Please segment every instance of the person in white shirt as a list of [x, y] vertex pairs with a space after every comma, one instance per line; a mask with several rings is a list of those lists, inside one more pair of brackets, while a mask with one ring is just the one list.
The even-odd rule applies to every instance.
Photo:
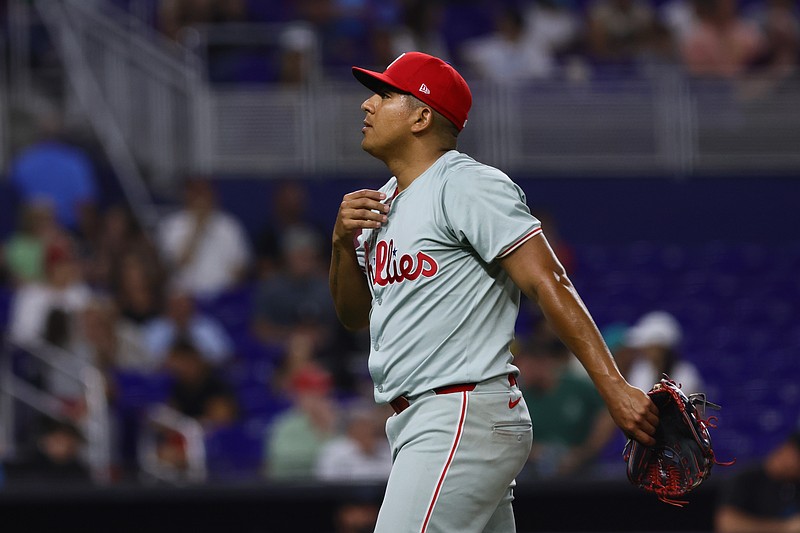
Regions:
[[346, 416], [346, 430], [344, 434], [325, 444], [320, 452], [315, 469], [315, 475], [317, 479], [326, 481], [343, 482], [357, 481], [362, 482], [385, 482], [389, 476], [392, 464], [390, 448], [383, 434], [382, 425], [386, 417], [381, 418], [379, 410], [374, 406], [356, 406], [350, 409]]
[[644, 315], [627, 331], [625, 344], [638, 352], [639, 356], [631, 366], [628, 381], [634, 386], [647, 391], [666, 374], [677, 383], [681, 385], [682, 391], [687, 394], [704, 392], [704, 384], [699, 371], [695, 365], [679, 357], [679, 349], [683, 334], [680, 325], [673, 315], [663, 311], [654, 311]]
[[251, 248], [242, 224], [235, 218], [219, 209], [211, 184], [206, 180], [194, 179], [186, 182], [184, 207], [164, 219], [160, 225], [158, 242], [160, 252], [173, 273], [173, 281], [197, 297], [211, 298], [235, 286], [246, 275], [251, 257]]
[[501, 84], [512, 84], [551, 77], [554, 73], [555, 61], [549, 45], [527, 30], [523, 15], [520, 11], [510, 8], [506, 8], [497, 14], [495, 31], [489, 35], [477, 37], [466, 41], [462, 48], [462, 55], [465, 63], [471, 73], [482, 79]]
[[[57, 349], [52, 353], [60, 355], [60, 364], [67, 366], [77, 373], [90, 361], [80, 353], [74, 352], [78, 319], [92, 297], [92, 291], [84, 281], [80, 265], [70, 242], [65, 241], [51, 243], [45, 252], [45, 281], [23, 284], [14, 295], [11, 307], [8, 335], [13, 342], [32, 351], [39, 351], [44, 343]], [[76, 379], [57, 369], [49, 367], [43, 371], [44, 387], [46, 391], [67, 402], [74, 402], [82, 395], [82, 386]]]
[[[69, 316], [82, 310], [90, 300], [91, 290], [83, 280], [80, 266], [68, 242], [51, 244], [45, 251], [45, 281], [28, 283], [18, 288], [13, 297], [10, 313], [9, 336], [12, 341], [21, 344], [35, 343], [46, 339], [48, 318], [54, 311], [62, 312]], [[54, 339], [48, 339], [52, 344]]]

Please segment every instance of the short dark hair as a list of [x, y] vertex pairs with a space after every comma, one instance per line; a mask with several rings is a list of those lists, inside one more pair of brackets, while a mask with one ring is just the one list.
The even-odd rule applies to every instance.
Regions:
[[70, 436], [81, 442], [85, 442], [85, 437], [79, 428], [73, 423], [66, 420], [57, 419], [52, 417], [46, 416], [41, 421], [41, 435], [61, 434], [65, 434]]
[[174, 340], [174, 341], [170, 346], [169, 353], [177, 355], [195, 357], [201, 357], [200, 351], [197, 347], [191, 340], [184, 336], [180, 336]]

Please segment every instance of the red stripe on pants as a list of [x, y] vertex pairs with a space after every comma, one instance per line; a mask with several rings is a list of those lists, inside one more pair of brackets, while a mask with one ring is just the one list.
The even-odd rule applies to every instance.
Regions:
[[459, 445], [463, 431], [466, 415], [468, 399], [468, 394], [465, 390], [462, 395], [461, 411], [457, 429], [453, 444], [446, 462], [437, 484], [434, 494], [428, 508], [424, 522], [420, 533], [426, 533], [431, 516], [439, 495], [444, 481]]

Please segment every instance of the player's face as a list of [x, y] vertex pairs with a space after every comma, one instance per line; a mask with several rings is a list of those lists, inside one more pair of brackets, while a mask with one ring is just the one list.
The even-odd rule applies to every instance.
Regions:
[[362, 131], [363, 136], [361, 145], [364, 150], [379, 159], [383, 159], [396, 153], [410, 133], [411, 117], [412, 109], [405, 100], [404, 94], [388, 90], [381, 93], [373, 95], [362, 103], [361, 108], [366, 114]]

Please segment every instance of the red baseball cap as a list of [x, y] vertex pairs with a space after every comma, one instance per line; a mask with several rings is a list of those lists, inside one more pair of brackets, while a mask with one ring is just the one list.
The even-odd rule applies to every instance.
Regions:
[[353, 66], [352, 71], [357, 80], [373, 91], [379, 92], [382, 84], [386, 84], [402, 92], [411, 94], [447, 118], [461, 131], [466, 124], [472, 101], [471, 91], [462, 76], [448, 63], [436, 57], [420, 52], [406, 52], [393, 61], [383, 73], [368, 70]]

